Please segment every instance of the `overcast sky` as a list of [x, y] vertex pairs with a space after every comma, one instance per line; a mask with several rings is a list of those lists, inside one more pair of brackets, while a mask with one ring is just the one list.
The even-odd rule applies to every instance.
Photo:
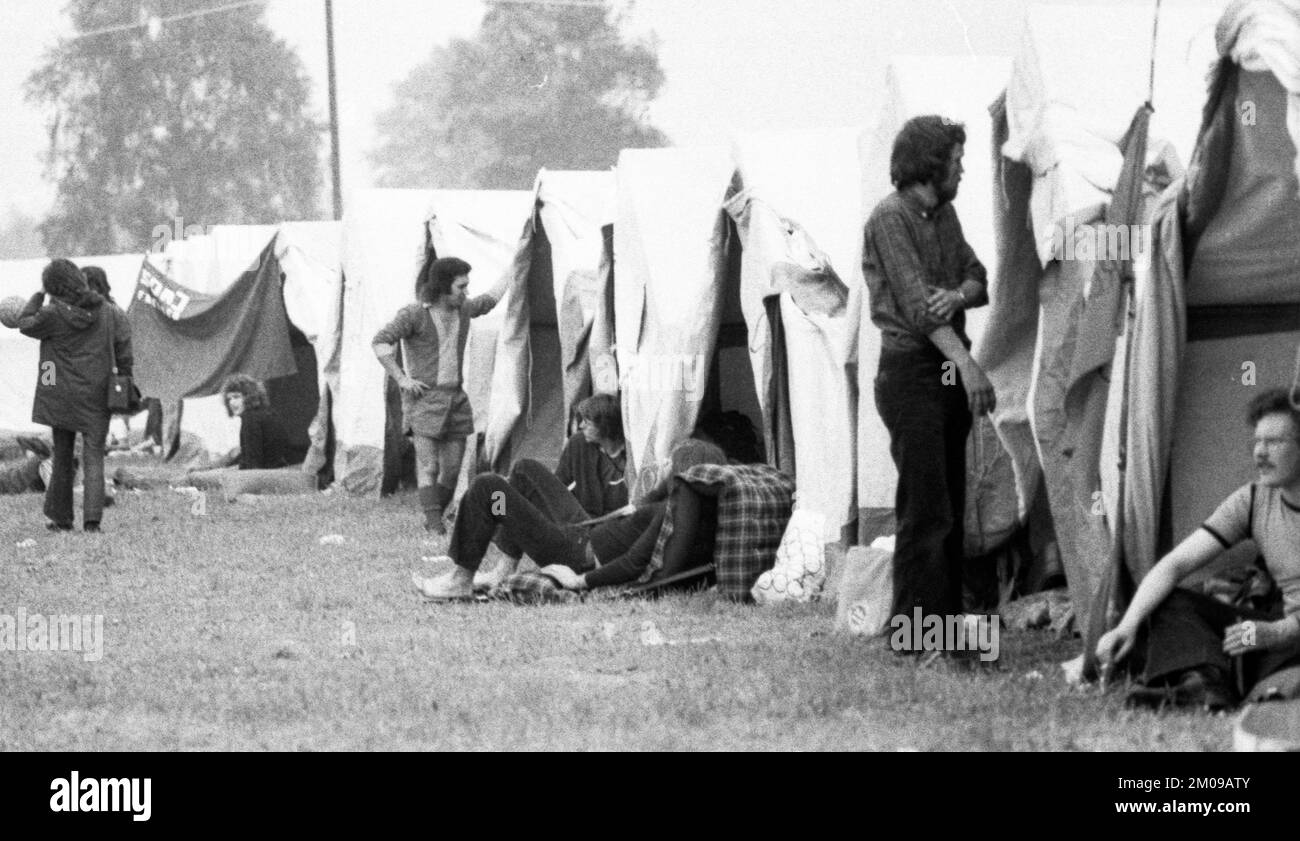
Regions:
[[[734, 130], [864, 124], [876, 108], [888, 58], [893, 54], [1011, 55], [1028, 0], [638, 0], [625, 21], [629, 35], [656, 36], [667, 81], [649, 116], [677, 144], [726, 143]], [[365, 153], [375, 145], [374, 118], [392, 99], [392, 88], [438, 44], [474, 33], [485, 9], [482, 0], [334, 0], [344, 192], [372, 183]], [[52, 202], [53, 186], [42, 180], [39, 156], [46, 139], [44, 114], [23, 101], [23, 82], [48, 47], [72, 28], [56, 0], [5, 0], [0, 10], [0, 144], [6, 164], [0, 168], [0, 225], [12, 207], [42, 215]], [[323, 122], [325, 110], [324, 0], [266, 0], [266, 18], [271, 27], [294, 46], [315, 85], [314, 105]], [[1155, 0], [1124, 0], [1152, 6]]]

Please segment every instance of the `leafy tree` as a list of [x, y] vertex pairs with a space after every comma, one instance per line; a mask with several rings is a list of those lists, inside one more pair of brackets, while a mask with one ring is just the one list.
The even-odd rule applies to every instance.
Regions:
[[396, 104], [378, 117], [379, 145], [371, 154], [379, 185], [393, 187], [529, 189], [538, 169], [604, 169], [615, 163], [619, 149], [665, 145], [666, 136], [643, 119], [645, 108], [661, 87], [664, 77], [652, 43], [628, 42], [620, 36], [618, 16], [606, 6], [490, 4], [477, 36], [440, 46], [396, 88]]
[[[45, 176], [58, 182], [55, 207], [39, 228], [47, 248], [57, 254], [114, 253], [150, 247], [155, 227], [183, 217], [186, 225], [260, 223], [316, 218], [322, 180], [318, 155], [321, 127], [306, 114], [310, 87], [296, 54], [262, 22], [260, 6], [230, 9], [171, 21], [167, 18], [214, 8], [214, 0], [70, 0], [66, 8], [78, 35], [59, 42], [27, 80], [27, 99], [52, 108]], [[94, 34], [98, 30], [145, 21], [152, 17], [163, 22]]]
[[39, 221], [36, 217], [27, 214], [16, 208], [10, 207], [7, 219], [0, 221], [0, 259], [19, 259], [45, 257], [46, 253], [37, 230]]

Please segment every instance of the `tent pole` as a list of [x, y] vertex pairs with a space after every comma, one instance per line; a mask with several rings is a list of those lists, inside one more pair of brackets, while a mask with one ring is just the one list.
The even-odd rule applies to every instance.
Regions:
[[332, 206], [335, 221], [341, 220], [343, 209], [342, 205], [339, 130], [337, 104], [335, 58], [333, 27], [332, 0], [325, 0], [325, 14], [326, 36], [328, 101], [331, 148]]

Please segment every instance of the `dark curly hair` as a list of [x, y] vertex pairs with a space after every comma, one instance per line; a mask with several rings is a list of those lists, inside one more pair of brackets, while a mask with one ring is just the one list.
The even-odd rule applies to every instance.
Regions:
[[1296, 403], [1300, 403], [1300, 395], [1294, 395], [1299, 399], [1293, 404], [1291, 391], [1283, 388], [1272, 388], [1261, 393], [1251, 400], [1247, 410], [1247, 419], [1250, 426], [1255, 426], [1265, 415], [1274, 414], [1286, 414], [1290, 416], [1297, 434], [1300, 435], [1300, 411], [1296, 407]]
[[44, 267], [42, 274], [42, 288], [51, 297], [85, 309], [93, 309], [103, 304], [103, 298], [90, 289], [82, 272], [73, 262], [64, 258], [56, 258]]
[[468, 274], [472, 268], [468, 262], [456, 257], [435, 258], [434, 253], [430, 250], [417, 277], [416, 286], [416, 298], [423, 303], [436, 303], [441, 297], [450, 294], [453, 282], [457, 277]]
[[905, 123], [895, 139], [890, 158], [890, 178], [896, 189], [902, 190], [914, 184], [940, 183], [945, 180], [953, 147], [966, 142], [966, 135], [963, 124], [937, 115], [926, 115], [912, 118]]
[[231, 393], [240, 394], [244, 400], [245, 411], [249, 410], [269, 408], [270, 403], [268, 394], [263, 382], [246, 374], [238, 373], [227, 376], [223, 382], [220, 391], [228, 416], [233, 416], [225, 396]]

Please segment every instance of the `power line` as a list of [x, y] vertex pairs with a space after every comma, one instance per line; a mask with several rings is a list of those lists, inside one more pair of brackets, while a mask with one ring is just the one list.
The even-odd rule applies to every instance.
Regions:
[[485, 0], [487, 4], [510, 5], [543, 6], [561, 6], [600, 9], [607, 9], [610, 5], [604, 0]]
[[160, 26], [164, 24], [253, 6], [265, 5], [268, 0], [242, 0], [242, 2], [237, 2], [201, 10], [183, 13], [163, 18], [148, 18], [142, 21], [130, 24], [122, 24], [79, 33], [74, 36], [72, 40], [144, 28], [148, 29], [152, 26]]

